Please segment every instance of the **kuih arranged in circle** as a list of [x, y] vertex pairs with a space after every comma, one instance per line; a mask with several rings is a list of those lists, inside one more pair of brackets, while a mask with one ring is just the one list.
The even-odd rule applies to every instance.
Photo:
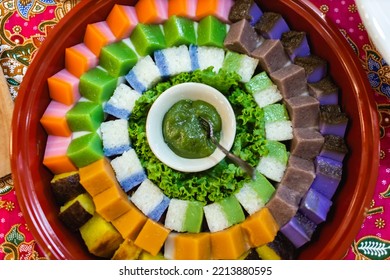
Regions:
[[[40, 120], [48, 135], [43, 164], [53, 173], [52, 190], [60, 207], [58, 217], [72, 231], [80, 235], [85, 244], [79, 244], [96, 257], [118, 259], [292, 259], [303, 245], [310, 241], [318, 225], [324, 222], [341, 179], [347, 147], [344, 141], [348, 119], [338, 104], [339, 89], [329, 75], [326, 61], [312, 53], [305, 32], [292, 30], [280, 14], [264, 10], [251, 0], [224, 1], [140, 0], [133, 6], [115, 4], [105, 21], [88, 24], [83, 41], [65, 50], [65, 68], [48, 79], [51, 101]], [[218, 90], [229, 102], [235, 117], [234, 141], [230, 151], [256, 168], [256, 178], [251, 178], [238, 166], [224, 157], [208, 169], [194, 172], [184, 172], [171, 167], [159, 159], [150, 147], [156, 140], [147, 136], [147, 122], [149, 110], [160, 95], [174, 86], [187, 83], [203, 84]], [[175, 154], [185, 158], [208, 158], [215, 147], [200, 135], [196, 142], [189, 142], [190, 133], [204, 133], [196, 123], [186, 124], [189, 118], [211, 117], [221, 140], [226, 117], [215, 115], [206, 100], [194, 98], [173, 109], [161, 123], [170, 127], [160, 127]], [[183, 134], [180, 124], [171, 125], [178, 120], [182, 122]]]

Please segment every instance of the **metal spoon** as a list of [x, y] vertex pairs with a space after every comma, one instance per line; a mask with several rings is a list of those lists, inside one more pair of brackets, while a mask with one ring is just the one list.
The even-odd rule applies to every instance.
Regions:
[[207, 131], [207, 135], [208, 137], [215, 146], [219, 149], [231, 160], [239, 166], [253, 179], [255, 178], [255, 168], [250, 165], [250, 164], [243, 160], [239, 157], [230, 152], [221, 145], [220, 145], [218, 141], [214, 135], [213, 125], [208, 119], [201, 117], [199, 117], [199, 121], [202, 127]]

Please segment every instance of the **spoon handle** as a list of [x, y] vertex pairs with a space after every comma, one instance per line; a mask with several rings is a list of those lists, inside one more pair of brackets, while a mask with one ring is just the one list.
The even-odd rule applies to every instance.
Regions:
[[255, 176], [255, 168], [254, 168], [249, 164], [248, 163], [224, 148], [223, 146], [219, 144], [215, 137], [210, 137], [210, 139], [214, 145], [218, 147], [227, 157], [238, 165], [252, 178], [256, 177]]

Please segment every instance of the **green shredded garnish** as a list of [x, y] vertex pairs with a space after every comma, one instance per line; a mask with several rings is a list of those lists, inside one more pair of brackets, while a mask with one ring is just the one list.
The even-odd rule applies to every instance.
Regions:
[[221, 70], [217, 73], [213, 72], [212, 67], [204, 70], [198, 70], [188, 73], [182, 73], [158, 84], [153, 88], [145, 92], [137, 101], [129, 121], [129, 132], [133, 147], [147, 173], [149, 179], [162, 189], [167, 197], [200, 202], [206, 204], [218, 201], [229, 196], [241, 188], [245, 181], [251, 180], [240, 168], [227, 159], [223, 160], [211, 169], [202, 172], [188, 174], [177, 171], [167, 166], [155, 157], [148, 144], [146, 134], [146, 120], [149, 109], [158, 96], [170, 87], [181, 83], [192, 82], [204, 83], [215, 88], [224, 94], [229, 100], [235, 112], [237, 125], [236, 137], [231, 151], [253, 166], [257, 165], [261, 156], [266, 155], [265, 141], [264, 111], [257, 104], [252, 95], [246, 92], [240, 81], [240, 76], [235, 73], [231, 73]]

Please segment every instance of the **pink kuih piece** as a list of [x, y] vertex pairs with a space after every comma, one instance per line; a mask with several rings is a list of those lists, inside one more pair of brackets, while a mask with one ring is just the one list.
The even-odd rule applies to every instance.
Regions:
[[234, 3], [234, 1], [232, 0], [198, 0], [198, 4], [196, 14], [198, 20], [202, 19], [202, 18], [210, 15], [215, 17], [219, 19], [221, 21], [227, 23], [229, 22], [229, 14], [230, 10]]
[[87, 47], [97, 56], [99, 56], [102, 48], [103, 47], [111, 43], [115, 42], [116, 38], [108, 25], [106, 21], [99, 21], [101, 22], [92, 23], [87, 25], [86, 31], [84, 37], [84, 42]]
[[67, 71], [78, 78], [90, 69], [96, 67], [98, 63], [98, 58], [83, 42], [74, 46], [70, 47], [65, 50], [65, 67]]
[[317, 191], [322, 194], [327, 198], [331, 200], [337, 189], [341, 179], [342, 175], [343, 166], [341, 162], [330, 159], [325, 157], [317, 156], [315, 160], [316, 172], [316, 177], [312, 183], [311, 188]]
[[167, 20], [168, 18], [168, 1], [166, 0], [139, 0], [135, 5], [135, 9], [140, 23], [149, 24], [160, 24]]
[[296, 248], [298, 248], [310, 241], [313, 234], [317, 226], [315, 223], [299, 212], [285, 225], [281, 228], [281, 232], [291, 241]]
[[170, 17], [174, 15], [181, 17], [185, 17], [191, 19], [195, 19], [196, 17], [196, 12], [197, 4], [198, 0], [169, 0], [168, 3], [168, 17]]
[[70, 159], [67, 155], [67, 150], [72, 140], [72, 136], [66, 137], [55, 136], [49, 135], [47, 141], [44, 155], [43, 164], [48, 168], [55, 174], [59, 174], [77, 170], [77, 168]]
[[40, 121], [46, 132], [50, 135], [61, 136], [66, 137], [71, 135], [72, 133], [68, 125], [66, 117], [67, 112], [71, 109], [73, 105], [66, 105], [53, 100], [51, 100], [44, 113], [40, 120]]
[[80, 98], [80, 94], [78, 89], [79, 83], [79, 79], [75, 76], [65, 69], [61, 70], [54, 75], [48, 78], [49, 93], [51, 98], [52, 99], [66, 105], [71, 105], [77, 102]]
[[120, 5], [116, 4], [112, 9], [106, 20], [108, 25], [115, 37], [119, 39], [123, 39], [130, 36], [131, 32], [138, 23], [138, 18], [134, 6]]

